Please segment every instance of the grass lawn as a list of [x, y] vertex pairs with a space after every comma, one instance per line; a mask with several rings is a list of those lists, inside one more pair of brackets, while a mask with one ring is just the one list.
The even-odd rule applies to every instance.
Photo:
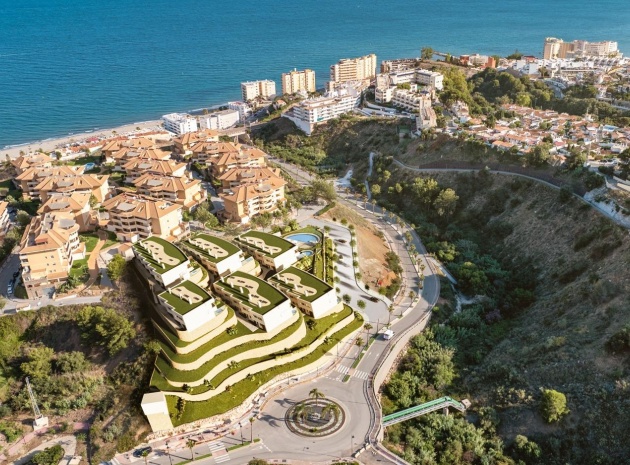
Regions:
[[79, 235], [80, 241], [85, 243], [86, 251], [87, 253], [92, 252], [94, 249], [99, 239], [97, 234], [95, 233], [84, 233]]
[[[364, 321], [359, 317], [331, 336], [328, 341], [323, 343], [312, 353], [302, 358], [284, 365], [281, 365], [257, 374], [251, 378], [245, 379], [233, 385], [231, 389], [216, 396], [206, 401], [196, 402], [187, 401], [182, 418], [174, 421], [175, 426], [224, 413], [238, 406], [257, 389], [262, 385], [279, 375], [283, 373], [303, 367], [316, 361], [332, 348], [337, 342], [356, 330], [362, 327]], [[175, 412], [176, 396], [167, 396], [169, 411]]]
[[[70, 160], [64, 161], [64, 164], [72, 166], [80, 166], [84, 165], [88, 163], [96, 163], [100, 161], [100, 156], [83, 156], [85, 157], [81, 157]], [[96, 172], [100, 171], [100, 169], [97, 171]]]
[[89, 276], [87, 265], [87, 258], [83, 259], [75, 260], [70, 270], [69, 275], [79, 279], [82, 281], [86, 281]]

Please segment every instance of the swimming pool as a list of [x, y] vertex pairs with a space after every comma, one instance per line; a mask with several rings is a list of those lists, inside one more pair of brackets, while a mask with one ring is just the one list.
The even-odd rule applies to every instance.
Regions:
[[306, 250], [300, 253], [302, 257], [308, 256], [312, 256], [314, 254], [313, 250]]
[[294, 234], [286, 236], [286, 239], [293, 241], [311, 244], [315, 244], [319, 242], [320, 240], [318, 236], [314, 234], [306, 233], [301, 233], [297, 234]]

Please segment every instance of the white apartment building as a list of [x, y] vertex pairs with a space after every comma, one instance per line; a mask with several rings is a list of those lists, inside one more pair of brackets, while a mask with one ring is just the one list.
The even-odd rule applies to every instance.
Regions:
[[610, 41], [590, 42], [582, 40], [575, 40], [571, 42], [565, 42], [561, 39], [551, 37], [547, 37], [544, 42], [543, 55], [543, 59], [584, 57], [607, 57], [611, 56], [620, 57], [621, 55], [618, 49], [618, 43], [614, 41]]
[[416, 83], [427, 86], [439, 91], [443, 89], [443, 76], [441, 73], [422, 69], [417, 69], [415, 79], [416, 79]]
[[8, 230], [10, 225], [10, 220], [8, 212], [8, 208], [9, 204], [4, 201], [0, 201], [0, 238], [4, 236]]
[[217, 130], [230, 128], [238, 123], [240, 118], [239, 111], [232, 109], [227, 109], [200, 116], [198, 118], [199, 126], [201, 130], [206, 129]]
[[197, 132], [198, 128], [197, 120], [195, 117], [181, 113], [170, 113], [172, 114], [163, 115], [162, 119], [166, 130], [172, 133], [179, 135], [186, 133]]
[[202, 326], [216, 317], [222, 310], [218, 308], [215, 298], [197, 285], [190, 281], [185, 281], [157, 295], [161, 308], [166, 311], [169, 318], [177, 323], [178, 329], [191, 332]]
[[236, 101], [232, 102], [228, 102], [228, 107], [229, 109], [238, 111], [239, 117], [239, 122], [244, 123], [247, 118], [251, 115], [252, 111], [251, 107], [244, 102], [240, 101]]
[[276, 94], [276, 83], [272, 80], [260, 80], [256, 81], [250, 81], [241, 83], [242, 100], [246, 102], [253, 100], [259, 97], [266, 99], [273, 98]]
[[192, 269], [189, 259], [179, 248], [170, 242], [158, 237], [153, 236], [134, 244], [133, 249], [135, 256], [145, 273], [149, 275], [161, 286], [166, 289], [183, 282], [189, 280]]
[[412, 113], [420, 113], [422, 109], [429, 108], [431, 107], [431, 98], [429, 93], [425, 92], [415, 92], [414, 90], [400, 89], [394, 89], [391, 102], [394, 106]]
[[360, 81], [373, 79], [376, 75], [377, 58], [375, 54], [371, 54], [363, 57], [342, 59], [338, 62], [330, 67], [330, 81], [334, 83], [340, 83], [350, 81]]
[[312, 93], [316, 91], [316, 85], [315, 72], [309, 68], [302, 71], [298, 71], [295, 69], [288, 73], [283, 73], [281, 77], [282, 85], [282, 94], [294, 94], [303, 91], [308, 93]]
[[336, 91], [327, 93], [327, 96], [310, 99], [303, 101], [296, 105], [290, 110], [282, 115], [293, 122], [303, 131], [310, 136], [317, 124], [322, 124], [329, 120], [351, 111], [359, 106], [361, 98], [361, 91], [350, 85], [348, 85]]

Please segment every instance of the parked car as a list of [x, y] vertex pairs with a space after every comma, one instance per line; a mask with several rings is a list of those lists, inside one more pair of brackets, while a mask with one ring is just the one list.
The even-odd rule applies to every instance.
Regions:
[[372, 302], [378, 302], [379, 300], [378, 298], [374, 296], [370, 296], [369, 298], [368, 296], [368, 300], [370, 300]]
[[138, 449], [137, 449], [133, 452], [133, 456], [136, 457], [142, 457], [144, 452], [147, 451], [147, 453], [153, 452], [152, 451], [152, 447], [146, 447]]

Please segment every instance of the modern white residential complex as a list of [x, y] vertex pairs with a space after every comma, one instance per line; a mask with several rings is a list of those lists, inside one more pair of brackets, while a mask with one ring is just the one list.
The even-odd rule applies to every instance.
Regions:
[[231, 102], [228, 102], [228, 107], [229, 109], [238, 111], [239, 117], [239, 122], [244, 123], [249, 116], [250, 116], [252, 112], [251, 107], [247, 103], [240, 101], [235, 101]]
[[288, 73], [283, 73], [281, 78], [282, 82], [282, 94], [294, 94], [301, 91], [312, 93], [316, 91], [316, 87], [315, 72], [309, 68], [302, 71], [298, 71], [295, 69]]
[[206, 114], [208, 115], [202, 115], [198, 117], [199, 127], [201, 130], [206, 129], [217, 130], [230, 128], [238, 123], [240, 119], [239, 110], [228, 109]]
[[308, 135], [311, 135], [316, 125], [324, 123], [329, 120], [351, 111], [359, 106], [362, 92], [360, 86], [358, 87], [349, 84], [333, 92], [329, 92], [326, 97], [321, 97], [305, 100], [296, 105], [287, 112], [283, 113], [283, 117], [287, 118], [294, 122], [298, 127]]
[[181, 113], [170, 113], [172, 114], [163, 115], [162, 118], [164, 124], [164, 128], [168, 131], [177, 135], [198, 131], [197, 119], [195, 117]]
[[242, 267], [245, 260], [243, 253], [239, 248], [230, 242], [212, 235], [203, 233], [198, 233], [185, 240], [181, 245], [195, 257], [209, 272], [217, 277], [224, 277], [238, 270]]
[[276, 94], [276, 85], [274, 81], [270, 80], [259, 80], [257, 81], [250, 81], [241, 83], [242, 100], [246, 102], [254, 100], [258, 98], [268, 99], [274, 97]]
[[134, 244], [133, 248], [135, 256], [144, 269], [152, 278], [158, 284], [166, 290], [189, 279], [191, 274], [192, 268], [189, 260], [183, 252], [176, 246], [168, 241], [158, 237], [150, 237]]
[[274, 270], [280, 271], [294, 264], [298, 259], [298, 247], [290, 241], [278, 236], [264, 232], [251, 230], [243, 234], [235, 239], [236, 244], [255, 258], [261, 265]]
[[204, 325], [222, 311], [217, 305], [216, 299], [199, 286], [190, 281], [184, 281], [172, 287], [157, 295], [160, 305], [166, 312], [169, 318], [175, 322], [179, 328], [178, 329], [191, 332]]

